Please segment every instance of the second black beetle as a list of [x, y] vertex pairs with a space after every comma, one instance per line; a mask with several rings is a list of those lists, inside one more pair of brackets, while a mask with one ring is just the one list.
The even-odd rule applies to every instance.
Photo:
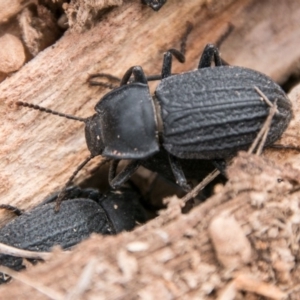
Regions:
[[[161, 81], [156, 89], [154, 96], [150, 94], [146, 77], [141, 66], [131, 67], [125, 74], [121, 82], [121, 86], [106, 94], [95, 106], [96, 114], [86, 119], [78, 119], [85, 123], [86, 142], [92, 157], [99, 155], [112, 159], [110, 174], [110, 183], [113, 188], [117, 188], [130, 177], [135, 170], [147, 159], [159, 152], [161, 146], [167, 151], [171, 168], [178, 184], [187, 189], [186, 180], [178, 159], [197, 159], [212, 160], [225, 159], [234, 155], [237, 151], [247, 149], [252, 143], [269, 113], [269, 106], [261, 100], [260, 95], [255, 91], [255, 86], [263, 92], [271, 102], [277, 101], [278, 111], [274, 117], [265, 145], [271, 144], [279, 138], [287, 127], [292, 116], [291, 103], [282, 89], [266, 75], [250, 69], [239, 67], [225, 66], [219, 54], [218, 50], [214, 45], [208, 44], [203, 51], [197, 70], [175, 75], [171, 74], [172, 55], [183, 61], [181, 53], [175, 50], [168, 51], [164, 55], [161, 77]], [[117, 164], [123, 159], [133, 160], [126, 168], [116, 175]], [[40, 109], [44, 108], [20, 102], [18, 104]], [[210, 67], [214, 61], [215, 67]], [[130, 81], [133, 75], [134, 80]]]
[[[123, 188], [117, 191], [112, 191], [106, 194], [102, 194], [94, 189], [81, 189], [76, 187], [72, 187], [65, 192], [66, 200], [62, 202], [59, 213], [54, 211], [55, 201], [59, 195], [57, 194], [49, 198], [42, 204], [16, 218], [0, 229], [0, 242], [20, 249], [34, 251], [51, 251], [54, 245], [58, 245], [65, 249], [69, 249], [83, 240], [88, 238], [92, 233], [99, 233], [105, 235], [113, 235], [123, 231], [127, 231], [131, 230], [139, 223], [144, 223], [146, 220], [146, 213], [140, 203], [141, 194], [130, 188]], [[24, 268], [22, 257], [15, 257], [10, 255], [0, 254], [0, 264], [18, 271]], [[0, 272], [0, 284], [6, 281], [4, 276]]]

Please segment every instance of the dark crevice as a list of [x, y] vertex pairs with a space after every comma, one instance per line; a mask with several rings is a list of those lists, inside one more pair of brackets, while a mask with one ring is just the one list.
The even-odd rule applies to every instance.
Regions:
[[296, 72], [292, 73], [282, 85], [281, 85], [283, 89], [286, 93], [289, 93], [294, 87], [300, 83], [300, 70], [299, 70]]

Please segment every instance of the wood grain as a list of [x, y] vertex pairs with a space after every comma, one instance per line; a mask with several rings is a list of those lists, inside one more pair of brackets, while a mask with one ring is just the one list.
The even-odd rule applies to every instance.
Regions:
[[[218, 43], [223, 57], [229, 64], [249, 67], [261, 71], [281, 83], [299, 68], [300, 49], [298, 45], [300, 38], [300, 8], [297, 1], [289, 0], [276, 2], [269, 0], [208, 1], [201, 0], [189, 1], [171, 0], [157, 13], [135, 0], [128, 0], [121, 6], [105, 13], [94, 27], [81, 33], [67, 31], [63, 37], [52, 46], [46, 49], [0, 85], [0, 158], [0, 203], [7, 203], [26, 209], [33, 206], [51, 192], [62, 187], [78, 164], [88, 155], [85, 143], [82, 124], [22, 108], [16, 108], [13, 103], [21, 100], [82, 117], [90, 116], [96, 103], [106, 91], [97, 87], [91, 87], [86, 83], [90, 73], [104, 72], [120, 76], [132, 65], [142, 65], [147, 75], [160, 73], [163, 52], [172, 47], [179, 48], [181, 35], [186, 31], [187, 22], [193, 23], [194, 27], [187, 40], [186, 64], [181, 65], [174, 61], [174, 73], [195, 68], [206, 43]], [[154, 291], [162, 291], [162, 297], [199, 297], [197, 284], [202, 293], [209, 290], [217, 280], [223, 280], [218, 288], [231, 288], [225, 286], [227, 279], [214, 256], [207, 232], [207, 221], [217, 209], [223, 211], [219, 197], [224, 196], [217, 196], [187, 216], [181, 215], [179, 207], [170, 210], [171, 216], [164, 215], [133, 233], [124, 234], [116, 238], [105, 238], [99, 237], [87, 242], [69, 260], [59, 254], [49, 266], [45, 265], [29, 273], [64, 294], [75, 285], [90, 256], [101, 254], [95, 270], [97, 276], [91, 287], [90, 298], [99, 297], [101, 288], [103, 297], [114, 299], [121, 297], [133, 298], [140, 291], [140, 298]], [[233, 204], [227, 207], [239, 207], [236, 219], [245, 227], [249, 216], [257, 216], [260, 210], [254, 209], [252, 200], [245, 193], [244, 197], [233, 197]], [[36, 299], [43, 299], [43, 296], [22, 283], [16, 282], [1, 288], [0, 294], [13, 296], [23, 299], [34, 293]], [[126, 245], [138, 237], [150, 244], [150, 248], [144, 253], [132, 256], [126, 252]], [[294, 109], [295, 118], [282, 142], [298, 145], [297, 138], [299, 131], [299, 109]], [[288, 160], [286, 152], [276, 152], [272, 154], [280, 163], [300, 161], [298, 153], [291, 153]], [[271, 272], [278, 272], [283, 287], [291, 288], [284, 280], [289, 272], [280, 268], [280, 260], [273, 260], [277, 262]], [[295, 171], [292, 175], [287, 176], [288, 169], [278, 167], [287, 181], [297, 183], [299, 174]], [[97, 158], [78, 176], [78, 182], [88, 176], [90, 171], [101, 160]], [[258, 240], [257, 248], [277, 249], [279, 245]], [[263, 260], [259, 268], [255, 261], [254, 267], [268, 270], [267, 262]], [[299, 92], [295, 92], [291, 97], [295, 104], [299, 103]], [[254, 194], [254, 200], [264, 199], [264, 191]], [[166, 266], [163, 262], [169, 255], [176, 255]], [[205, 261], [201, 270], [197, 267], [199, 259]], [[193, 280], [195, 274], [204, 274], [202, 279]], [[120, 261], [130, 261], [131, 265], [120, 265]], [[279, 200], [271, 192], [270, 201]], [[297, 278], [298, 270], [296, 265], [293, 280]], [[140, 266], [139, 273], [134, 268], [136, 262]], [[119, 275], [117, 284], [113, 284], [115, 275]], [[168, 240], [164, 239], [164, 232], [168, 233]], [[174, 272], [179, 275], [169, 280]], [[202, 284], [203, 278], [211, 280]], [[216, 295], [212, 293], [212, 299], [216, 299]], [[268, 177], [273, 174], [269, 169]], [[145, 270], [152, 267], [148, 274]], [[189, 273], [192, 264], [194, 270]], [[166, 270], [162, 279], [162, 270]], [[268, 209], [263, 216], [268, 216]], [[265, 234], [258, 230], [258, 234]]]
[[[57, 43], [43, 51], [15, 74], [0, 84], [0, 111], [2, 116], [0, 126], [1, 160], [0, 201], [26, 208], [35, 204], [51, 191], [61, 188], [75, 168], [88, 154], [85, 143], [82, 124], [22, 108], [16, 109], [12, 103], [19, 100], [42, 105], [52, 109], [84, 117], [93, 114], [94, 105], [106, 91], [96, 87], [90, 87], [86, 82], [89, 75], [96, 72], [105, 72], [120, 76], [132, 65], [142, 65], [147, 74], [159, 74], [163, 52], [172, 47], [179, 47], [181, 37], [186, 29], [186, 22], [193, 22], [194, 28], [187, 40], [187, 59], [185, 64], [174, 63], [174, 71], [178, 72], [194, 68], [206, 43], [210, 42], [215, 43], [227, 32], [231, 23], [235, 27], [221, 46], [222, 55], [229, 63], [252, 67], [265, 73], [278, 80], [288, 77], [292, 63], [300, 57], [298, 43], [300, 32], [296, 24], [300, 17], [300, 8], [291, 0], [272, 5], [271, 1], [262, 2], [246, 0], [234, 1], [226, 7], [226, 2], [222, 2], [212, 10], [212, 2], [192, 1], [185, 3], [175, 0], [168, 2], [162, 10], [157, 13], [135, 1], [125, 1], [124, 5], [105, 14], [95, 27], [82, 33], [67, 32]], [[82, 172], [85, 178], [89, 169]], [[100, 160], [95, 158], [94, 166]], [[288, 16], [289, 24], [284, 16]], [[279, 19], [283, 10], [283, 16]]]

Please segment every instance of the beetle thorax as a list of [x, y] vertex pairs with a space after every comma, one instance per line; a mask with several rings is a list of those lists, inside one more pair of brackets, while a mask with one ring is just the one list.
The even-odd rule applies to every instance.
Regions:
[[98, 115], [99, 129], [101, 126], [101, 138], [104, 147], [103, 156], [115, 159], [144, 159], [159, 151], [159, 147], [157, 139], [157, 127], [154, 104], [147, 85], [140, 83], [132, 83], [118, 88], [105, 95], [98, 103], [95, 108]]

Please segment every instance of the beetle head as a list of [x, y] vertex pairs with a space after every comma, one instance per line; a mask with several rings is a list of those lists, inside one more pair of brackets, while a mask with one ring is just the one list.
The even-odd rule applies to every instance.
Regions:
[[96, 156], [101, 155], [104, 149], [104, 146], [101, 133], [100, 115], [98, 114], [94, 114], [94, 115], [86, 119], [85, 124], [86, 124], [85, 129], [85, 135], [86, 141], [88, 148], [91, 153], [92, 156]]

